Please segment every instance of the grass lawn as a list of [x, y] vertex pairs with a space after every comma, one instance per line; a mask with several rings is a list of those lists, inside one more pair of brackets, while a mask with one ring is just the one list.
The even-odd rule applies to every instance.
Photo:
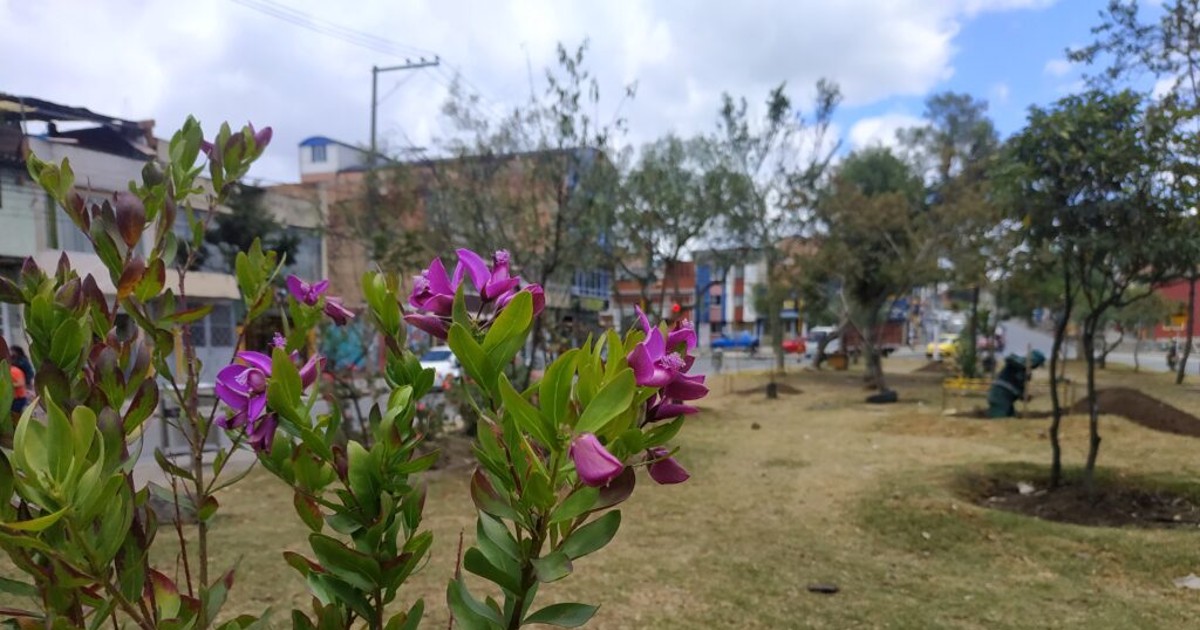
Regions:
[[[855, 374], [826, 372], [793, 374], [787, 382], [801, 392], [767, 402], [760, 394], [737, 394], [763, 380], [757, 376], [716, 382], [705, 412], [689, 423], [680, 439], [681, 457], [694, 476], [682, 486], [658, 487], [643, 478], [625, 509], [624, 526], [611, 546], [576, 563], [577, 574], [542, 590], [543, 602], [572, 599], [601, 604], [593, 628], [1188, 628], [1200, 614], [1200, 592], [1177, 589], [1171, 580], [1200, 570], [1200, 531], [1093, 528], [1053, 523], [975, 506], [954, 492], [959, 472], [992, 466], [1034, 478], [1050, 461], [1044, 420], [983, 421], [942, 416], [937, 374], [900, 374], [893, 380], [903, 402], [888, 406], [867, 406]], [[227, 612], [258, 612], [273, 606], [283, 627], [291, 605], [305, 605], [304, 584], [279, 556], [282, 549], [305, 550], [304, 531], [292, 514], [291, 497], [272, 477], [257, 473], [223, 495], [213, 538], [217, 568], [240, 562], [237, 582]], [[427, 599], [426, 628], [446, 628], [445, 583], [452, 572], [459, 531], [474, 529], [465, 471], [445, 471], [431, 477], [425, 522], [437, 536], [431, 561], [411, 583], [404, 601], [420, 595]], [[1119, 474], [1200, 478], [1200, 440], [1152, 432], [1122, 419], [1104, 417], [1100, 466]], [[1140, 388], [1190, 412], [1200, 401], [1200, 389], [1169, 385], [1166, 376], [1105, 372], [1104, 382]], [[1086, 419], [1070, 417], [1063, 428], [1067, 466], [1082, 464], [1086, 450]], [[811, 594], [805, 587], [817, 583], [835, 583], [842, 589], [835, 595]], [[887, 366], [897, 373], [917, 367], [894, 358]], [[170, 563], [171, 549], [162, 549], [162, 560]], [[160, 543], [173, 533], [163, 528]]]

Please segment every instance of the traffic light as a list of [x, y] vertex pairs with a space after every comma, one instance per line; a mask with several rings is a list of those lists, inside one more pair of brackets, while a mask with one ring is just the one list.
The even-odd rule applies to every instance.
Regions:
[[681, 311], [681, 305], [678, 303], [673, 303], [672, 307], [671, 308], [672, 313], [678, 315]]

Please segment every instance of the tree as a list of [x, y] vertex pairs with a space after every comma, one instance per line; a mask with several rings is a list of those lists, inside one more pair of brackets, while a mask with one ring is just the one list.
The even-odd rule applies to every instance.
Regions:
[[[823, 80], [816, 85], [817, 95], [811, 119], [806, 119], [794, 108], [783, 83], [769, 93], [764, 114], [757, 121], [749, 111], [745, 99], [736, 100], [726, 93], [718, 120], [718, 130], [714, 140], [722, 166], [745, 182], [742, 199], [733, 205], [718, 226], [713, 240], [718, 249], [737, 249], [762, 256], [765, 267], [766, 294], [777, 299], [779, 294], [771, 286], [777, 276], [775, 269], [783, 256], [780, 246], [782, 240], [799, 233], [806, 210], [812, 205], [816, 190], [837, 147], [826, 139], [833, 112], [842, 98], [836, 84]], [[770, 298], [767, 305], [768, 330], [775, 350], [775, 373], [783, 369], [781, 302]], [[775, 388], [773, 379], [768, 388], [768, 396], [773, 396]]]
[[1153, 332], [1155, 325], [1167, 322], [1175, 306], [1171, 301], [1165, 299], [1158, 292], [1150, 292], [1149, 296], [1144, 299], [1126, 305], [1116, 310], [1111, 320], [1119, 327], [1123, 335], [1127, 332], [1132, 332], [1135, 342], [1133, 355], [1135, 366], [1135, 371], [1140, 371], [1139, 353], [1141, 344], [1148, 331]]
[[1166, 149], [1169, 122], [1134, 92], [1109, 93], [1092, 91], [1063, 99], [1048, 109], [1032, 108], [1026, 128], [1012, 139], [1006, 159], [1006, 195], [1012, 216], [1026, 226], [1024, 234], [1030, 249], [1048, 248], [1063, 279], [1066, 304], [1056, 330], [1051, 368], [1051, 386], [1054, 415], [1050, 432], [1052, 451], [1052, 486], [1061, 481], [1061, 450], [1057, 436], [1062, 413], [1058, 395], [1055, 364], [1076, 295], [1084, 314], [1082, 330], [1084, 356], [1087, 363], [1087, 396], [1090, 411], [1088, 456], [1084, 480], [1089, 491], [1094, 490], [1094, 470], [1100, 444], [1095, 377], [1096, 362], [1095, 337], [1107, 313], [1149, 296], [1150, 288], [1175, 271], [1172, 230], [1179, 213], [1159, 171]]
[[[1164, 115], [1170, 119], [1169, 153], [1161, 169], [1170, 173], [1174, 194], [1181, 200], [1184, 210], [1200, 206], [1200, 191], [1197, 176], [1200, 171], [1200, 0], [1170, 0], [1162, 3], [1156, 20], [1143, 21], [1138, 0], [1111, 0], [1100, 13], [1101, 23], [1091, 29], [1096, 38], [1090, 45], [1067, 51], [1070, 60], [1090, 64], [1107, 64], [1100, 73], [1089, 77], [1089, 82], [1096, 87], [1107, 87], [1118, 81], [1135, 83], [1147, 72], [1158, 80], [1155, 91], [1162, 91], [1161, 103]], [[1189, 282], [1185, 343], [1177, 367], [1176, 384], [1183, 382], [1192, 345], [1196, 304], [1196, 285], [1200, 278], [1200, 226], [1191, 213], [1179, 217], [1177, 234], [1188, 237], [1179, 239], [1176, 255], [1182, 263], [1180, 275]]]
[[977, 362], [978, 314], [980, 290], [989, 283], [989, 274], [1002, 259], [999, 255], [998, 239], [1002, 232], [997, 228], [1001, 221], [998, 206], [992, 202], [989, 193], [989, 168], [999, 143], [993, 123], [987, 116], [987, 102], [964, 93], [945, 92], [931, 96], [926, 100], [925, 126], [901, 131], [900, 140], [912, 151], [914, 159], [930, 177], [928, 198], [939, 214], [950, 220], [954, 226], [956, 238], [946, 240], [943, 254], [951, 267], [950, 277], [956, 284], [971, 289], [971, 302], [967, 334], [959, 357], [965, 374], [976, 376]]
[[[702, 137], [685, 140], [670, 135], [644, 147], [635, 166], [624, 174], [615, 194], [609, 231], [611, 248], [607, 251], [615, 267], [637, 282], [641, 302], [652, 318], [659, 318], [667, 289], [664, 271], [680, 261], [688, 247], [705, 235], [738, 192], [735, 182], [713, 161], [711, 143]], [[652, 300], [651, 289], [656, 280], [661, 280], [658, 298]]]
[[[280, 260], [293, 258], [299, 247], [299, 240], [288, 232], [270, 213], [262, 204], [266, 189], [239, 184], [230, 190], [225, 205], [230, 212], [213, 212], [208, 216], [196, 216], [197, 220], [209, 221], [203, 238], [207, 246], [195, 249], [190, 265], [192, 269], [211, 267], [230, 271], [234, 269], [236, 257], [241, 252], [249, 251], [255, 240], [261, 240], [264, 249], [275, 252]], [[180, 255], [181, 262], [188, 252], [181, 248]], [[220, 260], [212, 260], [213, 256], [218, 256]]]
[[[562, 303], [555, 294], [565, 294], [576, 272], [602, 266], [604, 213], [611, 204], [616, 172], [608, 158], [612, 136], [625, 128], [621, 118], [606, 123], [593, 117], [600, 98], [599, 84], [585, 67], [586, 42], [572, 52], [559, 45], [557, 69], [546, 69], [544, 91], [496, 122], [481, 114], [478, 97], [463, 90], [457, 82], [443, 110], [456, 132], [442, 142], [450, 157], [421, 163], [431, 175], [426, 215], [436, 248], [468, 247], [483, 252], [504, 248], [520, 255], [522, 278], [545, 286], [549, 304]], [[543, 322], [536, 318], [529, 351], [535, 354], [543, 340]]]
[[935, 277], [943, 231], [936, 213], [926, 204], [923, 183], [911, 167], [886, 148], [878, 147], [851, 154], [835, 171], [831, 182], [814, 208], [814, 224], [820, 241], [810, 262], [816, 277], [836, 280], [843, 318], [859, 331], [863, 342], [869, 385], [881, 391], [887, 390], [879, 347], [881, 325], [897, 299], [909, 293], [913, 287]]

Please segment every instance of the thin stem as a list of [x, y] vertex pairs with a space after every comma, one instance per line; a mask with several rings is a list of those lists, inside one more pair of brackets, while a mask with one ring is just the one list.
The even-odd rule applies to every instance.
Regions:
[[177, 478], [172, 475], [171, 480], [174, 501], [175, 519], [175, 527], [180, 547], [180, 552], [189, 596], [194, 596], [194, 591], [188, 556], [186, 539], [183, 532], [181, 512], [179, 503], [178, 482]]

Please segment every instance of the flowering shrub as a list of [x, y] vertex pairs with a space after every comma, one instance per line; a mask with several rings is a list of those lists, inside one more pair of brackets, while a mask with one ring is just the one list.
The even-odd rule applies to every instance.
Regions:
[[[239, 348], [214, 383], [215, 407], [199, 404], [199, 366], [187, 331], [212, 308], [190, 305], [185, 296], [190, 258], [202, 242], [208, 218], [194, 206], [218, 207], [270, 140], [270, 129], [223, 129], [209, 142], [191, 119], [170, 141], [167, 164], [147, 163], [140, 183], [100, 204], [87, 205], [75, 190], [70, 166], [29, 159], [29, 171], [89, 238], [116, 292], [106, 296], [93, 276], [79, 277], [64, 254], [52, 276], [28, 261], [16, 282], [0, 279], [0, 300], [22, 305], [33, 360], [38, 365], [37, 398], [16, 423], [0, 423], [0, 477], [0, 545], [26, 578], [0, 578], [0, 590], [29, 598], [31, 609], [3, 609], [3, 614], [55, 629], [129, 624], [141, 628], [253, 628], [267, 625], [267, 616], [221, 619], [221, 609], [236, 574], [232, 567], [211, 580], [206, 540], [221, 490], [246, 476], [226, 471], [232, 451], [249, 448], [263, 468], [292, 490], [295, 513], [309, 530], [307, 553], [284, 551], [282, 560], [298, 572], [314, 598], [310, 609], [289, 612], [294, 628], [417, 628], [426, 603], [403, 600], [401, 587], [426, 561], [433, 536], [420, 528], [426, 491], [419, 477], [438, 456], [422, 453], [417, 407], [435, 379], [405, 347], [409, 324], [447, 341], [471, 382], [461, 393], [479, 423], [470, 496], [478, 512], [475, 541], [460, 557], [461, 568], [493, 584], [498, 597], [479, 597], [456, 572], [447, 585], [447, 605], [460, 628], [514, 628], [536, 623], [576, 628], [590, 620], [597, 606], [580, 603], [533, 606], [540, 587], [569, 576], [574, 560], [601, 549], [615, 537], [622, 519], [617, 506], [633, 493], [639, 467], [660, 485], [688, 480], [670, 444], [706, 390], [703, 377], [689, 374], [697, 337], [686, 322], [669, 331], [639, 313], [641, 325], [623, 337], [612, 331], [558, 356], [540, 380], [519, 391], [510, 380], [513, 364], [545, 306], [544, 291], [512, 274], [510, 253], [497, 251], [489, 262], [471, 250], [458, 250], [453, 274], [436, 258], [414, 281], [403, 306], [399, 279], [379, 272], [363, 276], [364, 313], [383, 343], [387, 396], [369, 410], [366, 434], [347, 439], [336, 405], [327, 411], [315, 386], [325, 360], [307, 347], [311, 331], [324, 322], [342, 326], [355, 317], [323, 280], [279, 277], [283, 262], [257, 244], [235, 261], [246, 329], [275, 304], [276, 284], [287, 286], [284, 325], [269, 348]], [[175, 518], [180, 567], [155, 567], [148, 554], [160, 531], [146, 491], [132, 482], [142, 433], [163, 395], [175, 398], [191, 452], [183, 464], [156, 451], [177, 508], [196, 512], [195, 537]], [[226, 431], [233, 446], [218, 449], [209, 466], [204, 452], [212, 430]], [[140, 332], [122, 341], [113, 332], [118, 314], [128, 314]], [[185, 243], [171, 231], [177, 213], [185, 212], [192, 233]], [[0, 407], [10, 405], [13, 385], [0, 380]], [[0, 342], [0, 373], [7, 373], [8, 349]], [[171, 369], [178, 352], [184, 368]]]

